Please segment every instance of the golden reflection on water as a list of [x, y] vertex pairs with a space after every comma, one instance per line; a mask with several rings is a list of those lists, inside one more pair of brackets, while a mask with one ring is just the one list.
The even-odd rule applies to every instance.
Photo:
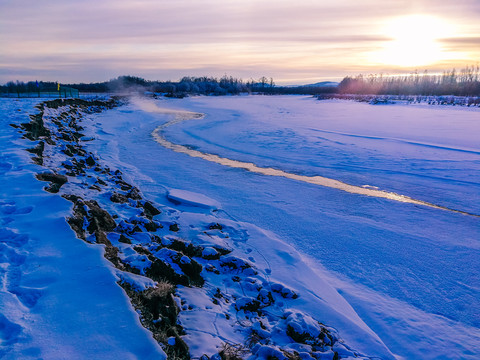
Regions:
[[[163, 135], [163, 130], [168, 127], [183, 121], [198, 119], [204, 118], [204, 114], [193, 112], [177, 110], [164, 109], [157, 106], [154, 112], [174, 115], [174, 119], [156, 128], [152, 133], [155, 141], [164, 147], [179, 153], [183, 153], [193, 157], [200, 158], [215, 163], [230, 167], [244, 169], [256, 173], [268, 176], [277, 176], [312, 184], [336, 189], [350, 193], [379, 198], [383, 198], [399, 202], [407, 203], [424, 206], [432, 208], [454, 212], [476, 217], [480, 217], [480, 215], [474, 214], [437, 205], [423, 201], [414, 199], [406, 196], [391, 192], [347, 184], [341, 181], [321, 176], [307, 176], [290, 173], [277, 169], [272, 168], [260, 167], [252, 163], [238, 161], [226, 158], [192, 149], [186, 146], [173, 143], [167, 140]], [[148, 111], [152, 111], [151, 107]]]

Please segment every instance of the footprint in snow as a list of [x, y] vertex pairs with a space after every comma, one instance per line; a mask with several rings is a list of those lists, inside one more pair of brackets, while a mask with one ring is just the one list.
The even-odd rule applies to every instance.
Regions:
[[[28, 236], [23, 234], [18, 234], [7, 228], [0, 228], [0, 263], [8, 265], [2, 275], [2, 281], [6, 286], [7, 291], [15, 295], [24, 306], [31, 308], [36, 305], [38, 299], [42, 296], [42, 292], [38, 289], [21, 286], [22, 273], [21, 268], [27, 257], [15, 250], [20, 248], [28, 242]], [[4, 202], [0, 202], [0, 213], [7, 214], [26, 214], [31, 212], [34, 207], [28, 207], [17, 209], [14, 202]], [[2, 328], [2, 323], [0, 318], [0, 332]], [[10, 326], [4, 321], [3, 326]]]
[[0, 244], [0, 263], [10, 264], [13, 265], [17, 266], [21, 265], [25, 262], [26, 256], [18, 253], [12, 248], [4, 244]]
[[[21, 326], [8, 320], [4, 315], [0, 313], [0, 339], [3, 346], [7, 346], [15, 344], [18, 340], [18, 338], [23, 329]], [[0, 357], [5, 354], [1, 348], [0, 350]]]
[[12, 281], [18, 283], [19, 273], [18, 267], [22, 265], [26, 261], [26, 256], [18, 253], [12, 248], [5, 244], [0, 243], [0, 264], [2, 265], [0, 268], [0, 288], [8, 288], [8, 283], [9, 285]]
[[5, 286], [8, 292], [16, 296], [21, 303], [26, 307], [31, 308], [35, 306], [38, 300], [43, 294], [42, 290], [35, 288], [21, 286], [22, 274], [21, 268], [26, 259], [26, 256], [16, 253], [13, 249], [8, 249], [5, 245], [3, 251], [0, 247], [0, 261], [1, 263], [4, 257], [10, 265], [8, 267], [4, 276], [4, 280]]
[[15, 220], [13, 217], [4, 217], [0, 219], [0, 225], [4, 226], [7, 225]]
[[225, 226], [224, 224], [221, 234], [216, 234], [221, 237], [228, 238], [236, 242], [245, 242], [248, 240], [249, 236], [247, 230], [230, 226]]
[[9, 215], [14, 214], [21, 215], [30, 213], [34, 210], [32, 206], [28, 206], [23, 208], [17, 208], [15, 202], [11, 201], [6, 201], [4, 202], [0, 202], [0, 213], [5, 215]]
[[105, 135], [114, 136], [114, 134], [106, 132], [107, 131], [102, 130], [98, 130], [97, 133], [101, 135]]
[[17, 234], [6, 228], [0, 228], [0, 243], [3, 243], [13, 247], [20, 247], [26, 244], [28, 240], [28, 236], [23, 234]]
[[12, 164], [8, 163], [0, 162], [0, 173], [5, 173], [12, 169]]
[[18, 287], [11, 289], [9, 289], [9, 292], [17, 296], [17, 297], [21, 302], [23, 305], [29, 308], [33, 308], [36, 304], [38, 300], [42, 295], [42, 291], [33, 288], [29, 288], [18, 286]]

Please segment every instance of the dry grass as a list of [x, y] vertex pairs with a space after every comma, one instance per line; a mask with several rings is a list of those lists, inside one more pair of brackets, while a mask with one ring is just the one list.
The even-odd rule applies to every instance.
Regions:
[[169, 282], [167, 281], [159, 281], [156, 287], [150, 288], [145, 291], [145, 296], [147, 299], [151, 299], [156, 297], [159, 298], [163, 298], [168, 296], [174, 292], [175, 288], [176, 287]]
[[222, 360], [243, 360], [244, 356], [246, 356], [249, 352], [249, 350], [244, 346], [240, 344], [234, 345], [226, 343], [223, 343], [222, 346], [221, 350], [219, 353], [220, 357], [221, 355]]

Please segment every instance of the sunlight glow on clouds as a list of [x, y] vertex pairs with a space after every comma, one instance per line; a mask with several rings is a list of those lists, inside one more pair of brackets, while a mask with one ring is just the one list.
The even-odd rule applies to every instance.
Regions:
[[278, 83], [306, 83], [326, 79], [337, 79], [362, 72], [410, 72], [413, 66], [424, 66], [431, 70], [476, 64], [480, 59], [480, 3], [475, 0], [460, 0], [447, 5], [431, 0], [353, 1], [299, 0], [293, 3], [289, 0], [175, 0], [101, 0], [64, 1], [56, 0], [2, 0], [0, 6], [0, 81], [41, 79], [68, 82], [106, 80], [124, 74], [138, 75], [150, 79], [175, 80], [184, 75], [206, 75], [221, 76], [225, 73], [245, 78], [263, 76], [274, 77]]
[[371, 56], [371, 62], [395, 65], [403, 67], [428, 66], [437, 62], [453, 59], [459, 54], [452, 51], [446, 51], [441, 44], [441, 39], [457, 34], [457, 31], [453, 25], [447, 21], [441, 18], [428, 15], [415, 14], [411, 15], [392, 18], [385, 22], [383, 26], [384, 32], [390, 39], [384, 46], [381, 51], [374, 52]]

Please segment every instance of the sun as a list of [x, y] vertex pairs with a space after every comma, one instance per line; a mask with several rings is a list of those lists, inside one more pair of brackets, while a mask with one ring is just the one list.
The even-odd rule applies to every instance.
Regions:
[[384, 44], [384, 48], [375, 54], [375, 62], [403, 67], [408, 67], [429, 65], [449, 58], [449, 54], [443, 49], [440, 39], [452, 36], [453, 28], [449, 22], [440, 18], [428, 15], [410, 15], [395, 18], [388, 21], [383, 27], [382, 33], [390, 40]]

